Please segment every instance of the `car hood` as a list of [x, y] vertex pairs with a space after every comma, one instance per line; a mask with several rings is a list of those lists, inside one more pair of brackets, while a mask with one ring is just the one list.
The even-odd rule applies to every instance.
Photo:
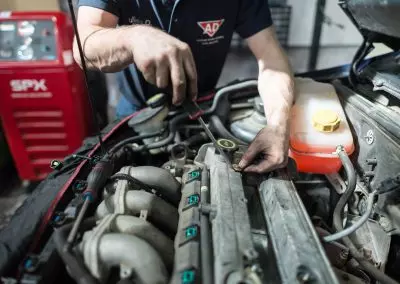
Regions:
[[396, 0], [343, 0], [338, 3], [355, 24], [365, 38], [367, 38], [372, 42], [381, 42], [392, 48], [399, 51], [400, 47], [400, 1]]

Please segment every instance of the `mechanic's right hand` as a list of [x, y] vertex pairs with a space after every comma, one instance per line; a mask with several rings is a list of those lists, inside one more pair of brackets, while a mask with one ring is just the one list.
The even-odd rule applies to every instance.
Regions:
[[196, 68], [192, 53], [189, 46], [183, 42], [158, 29], [148, 26], [134, 26], [131, 45], [133, 56], [133, 60], [138, 68], [143, 74], [146, 81], [160, 88], [167, 88], [171, 82], [173, 92], [173, 96], [172, 100], [173, 104], [178, 105], [182, 103], [187, 93], [193, 101], [197, 96], [197, 75]]

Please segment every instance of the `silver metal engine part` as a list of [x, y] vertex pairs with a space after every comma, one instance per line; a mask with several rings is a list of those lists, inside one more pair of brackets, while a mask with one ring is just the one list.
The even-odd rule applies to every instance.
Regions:
[[[113, 186], [108, 185], [105, 190], [104, 199], [97, 208], [95, 216], [98, 221], [95, 227], [84, 233], [82, 241], [78, 246], [88, 270], [101, 283], [107, 283], [113, 268], [119, 268], [119, 278], [136, 283], [208, 283], [249, 283], [339, 283], [337, 277], [353, 279], [351, 283], [360, 283], [359, 274], [348, 274], [347, 267], [355, 267], [350, 263], [348, 249], [338, 242], [322, 246], [314, 227], [297, 190], [284, 170], [262, 181], [259, 177], [244, 176], [230, 168], [211, 144], [204, 144], [193, 161], [186, 158], [167, 162], [163, 168], [149, 167], [124, 167], [118, 173], [131, 176], [152, 188], [154, 192], [142, 190], [124, 179], [117, 180]], [[352, 240], [370, 256], [370, 260], [383, 270], [387, 261], [390, 239], [378, 223], [369, 222], [352, 235]], [[318, 227], [318, 233], [322, 236], [329, 233]], [[236, 153], [230, 153], [232, 158], [243, 150], [240, 146]], [[263, 227], [251, 227], [258, 222]], [[249, 195], [251, 189], [258, 194]], [[356, 219], [349, 215], [349, 222]], [[253, 203], [256, 195], [258, 204]]]
[[[180, 216], [177, 236], [175, 240], [175, 265], [172, 283], [182, 283], [181, 278], [191, 274], [195, 278], [199, 276], [197, 274], [201, 268], [203, 283], [256, 283], [259, 279], [256, 273], [249, 272], [248, 268], [257, 264], [257, 254], [252, 241], [251, 229], [244, 190], [240, 173], [233, 171], [210, 143], [201, 147], [195, 159], [193, 167], [186, 171], [182, 180], [182, 198], [179, 208]], [[192, 206], [191, 202], [196, 196], [201, 198], [200, 206]], [[208, 239], [210, 229], [212, 233], [212, 239]], [[214, 275], [213, 279], [205, 280], [210, 275]], [[207, 255], [211, 250], [213, 256]], [[206, 260], [200, 264], [199, 259]], [[195, 237], [201, 235], [200, 239]]]
[[[119, 266], [121, 273], [121, 278], [132, 278], [139, 283], [168, 283], [168, 270], [172, 269], [174, 256], [173, 243], [172, 239], [147, 220], [152, 221], [173, 235], [176, 233], [176, 225], [178, 221], [178, 210], [162, 199], [153, 194], [144, 191], [132, 190], [132, 185], [126, 180], [117, 180], [114, 194], [109, 194], [103, 202], [97, 208], [96, 215], [99, 220], [97, 226], [90, 231], [85, 232], [83, 240], [79, 246], [83, 256], [85, 264], [94, 277], [104, 283], [109, 275], [111, 268]], [[167, 181], [164, 187], [169, 188], [169, 192], [174, 191], [174, 187], [180, 187], [179, 183], [175, 183], [168, 171], [156, 168], [153, 172], [159, 173], [163, 179]], [[133, 176], [139, 177], [131, 172], [136, 168], [130, 167], [124, 167], [118, 173]], [[152, 176], [152, 168], [147, 166], [148, 176], [142, 179], [147, 179]], [[157, 182], [146, 181], [157, 188]], [[138, 173], [142, 170], [138, 168]]]
[[[381, 270], [385, 272], [385, 268], [387, 261], [389, 253], [391, 238], [377, 222], [369, 220], [356, 231], [350, 235], [350, 237], [354, 243], [359, 249], [363, 251], [365, 256], [376, 266]], [[360, 218], [349, 214], [348, 219], [349, 226]]]
[[260, 189], [261, 198], [266, 220], [268, 232], [277, 261], [282, 283], [339, 283], [330, 264], [316, 232], [301, 200], [293, 184], [284, 171], [279, 171], [279, 176], [270, 178], [262, 183]]
[[254, 104], [253, 109], [242, 110], [232, 113], [231, 119], [232, 123], [231, 124], [230, 129], [235, 136], [240, 139], [248, 143], [253, 141], [258, 132], [267, 125], [267, 121], [264, 112], [263, 103], [260, 97], [256, 97], [254, 100]]

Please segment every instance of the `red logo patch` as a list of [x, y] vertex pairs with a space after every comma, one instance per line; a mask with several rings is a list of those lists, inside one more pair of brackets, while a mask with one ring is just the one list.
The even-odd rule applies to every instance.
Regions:
[[209, 37], [213, 37], [218, 31], [224, 22], [224, 18], [220, 20], [208, 21], [198, 22], [198, 24], [203, 31], [203, 34], [207, 34]]

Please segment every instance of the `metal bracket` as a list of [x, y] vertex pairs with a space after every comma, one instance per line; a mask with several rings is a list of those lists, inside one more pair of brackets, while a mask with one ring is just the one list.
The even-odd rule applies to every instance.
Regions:
[[83, 246], [82, 250], [85, 264], [89, 269], [92, 275], [99, 280], [103, 280], [107, 275], [108, 271], [101, 267], [101, 263], [99, 257], [99, 245], [101, 237], [106, 233], [109, 232], [112, 223], [119, 214], [111, 214], [104, 217], [101, 221], [92, 231], [85, 233]]
[[334, 188], [338, 194], [343, 194], [346, 188], [346, 185], [344, 181], [338, 173], [332, 173], [330, 174], [326, 174], [325, 176], [329, 182]]
[[[127, 180], [118, 180], [117, 183], [115, 193], [113, 199], [114, 197], [114, 213], [121, 214], [126, 214], [126, 206], [125, 202], [126, 198], [126, 192], [127, 194], [129, 184]], [[123, 167], [119, 172], [120, 174], [124, 174], [129, 175], [130, 167]]]

